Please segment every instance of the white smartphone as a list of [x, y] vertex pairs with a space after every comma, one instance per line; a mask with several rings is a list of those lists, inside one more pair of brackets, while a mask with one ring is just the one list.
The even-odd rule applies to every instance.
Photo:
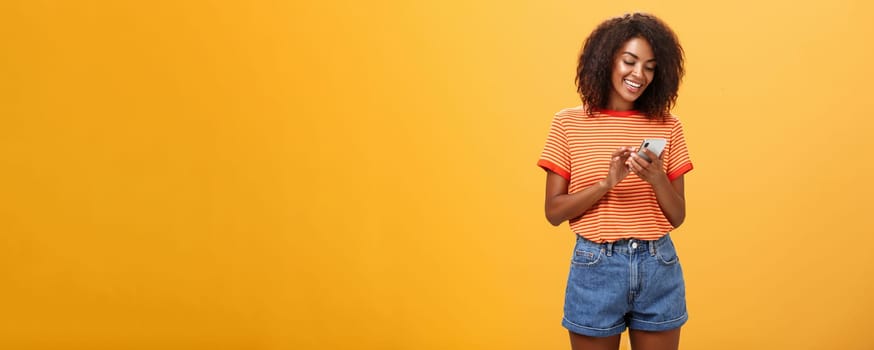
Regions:
[[643, 158], [650, 162], [652, 161], [643, 151], [643, 149], [648, 149], [658, 157], [660, 156], [663, 151], [666, 144], [666, 139], [658, 138], [653, 139], [644, 139], [638, 149], [638, 155]]

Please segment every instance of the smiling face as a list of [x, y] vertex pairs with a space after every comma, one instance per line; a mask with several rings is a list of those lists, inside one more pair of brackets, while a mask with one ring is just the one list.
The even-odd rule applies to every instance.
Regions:
[[636, 37], [627, 41], [618, 51], [615, 57], [611, 78], [611, 88], [607, 109], [621, 111], [631, 110], [634, 106], [634, 101], [640, 97], [654, 78], [656, 62], [650, 45], [644, 38]]

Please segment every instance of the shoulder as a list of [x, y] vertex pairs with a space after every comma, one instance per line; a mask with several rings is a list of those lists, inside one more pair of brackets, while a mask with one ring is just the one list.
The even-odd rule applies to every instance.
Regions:
[[664, 123], [672, 127], [681, 127], [682, 125], [680, 118], [676, 115], [672, 113], [667, 117], [664, 119]]
[[555, 113], [555, 118], [560, 120], [575, 119], [583, 119], [589, 117], [586, 112], [583, 106], [581, 104], [580, 106], [572, 107], [563, 109]]

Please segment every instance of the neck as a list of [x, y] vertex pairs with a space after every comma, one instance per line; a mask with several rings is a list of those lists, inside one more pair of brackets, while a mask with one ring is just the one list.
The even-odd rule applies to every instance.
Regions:
[[620, 111], [629, 111], [634, 109], [634, 107], [633, 103], [629, 103], [624, 101], [620, 102], [610, 101], [612, 102], [607, 103], [606, 108], [607, 110]]

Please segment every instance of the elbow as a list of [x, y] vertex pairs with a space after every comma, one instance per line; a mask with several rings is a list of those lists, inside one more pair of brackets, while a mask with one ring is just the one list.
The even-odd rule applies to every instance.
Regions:
[[663, 207], [662, 211], [664, 216], [667, 220], [674, 228], [678, 228], [682, 225], [685, 220], [686, 214], [685, 202], [682, 200], [674, 206]]
[[675, 229], [680, 227], [683, 223], [685, 219], [685, 213], [682, 213], [684, 214], [671, 218], [669, 221], [670, 223]]
[[553, 226], [558, 226], [565, 221], [564, 220], [564, 219], [560, 217], [560, 216], [550, 212], [548, 209], [546, 212], [546, 218], [549, 223]]
[[557, 205], [554, 201], [548, 198], [545, 203], [544, 210], [547, 221], [553, 226], [558, 226], [562, 224], [562, 223], [568, 219], [563, 215], [561, 211], [561, 207]]
[[562, 222], [563, 224], [563, 220], [557, 218], [553, 218], [547, 217], [547, 219], [552, 226], [559, 226]]

